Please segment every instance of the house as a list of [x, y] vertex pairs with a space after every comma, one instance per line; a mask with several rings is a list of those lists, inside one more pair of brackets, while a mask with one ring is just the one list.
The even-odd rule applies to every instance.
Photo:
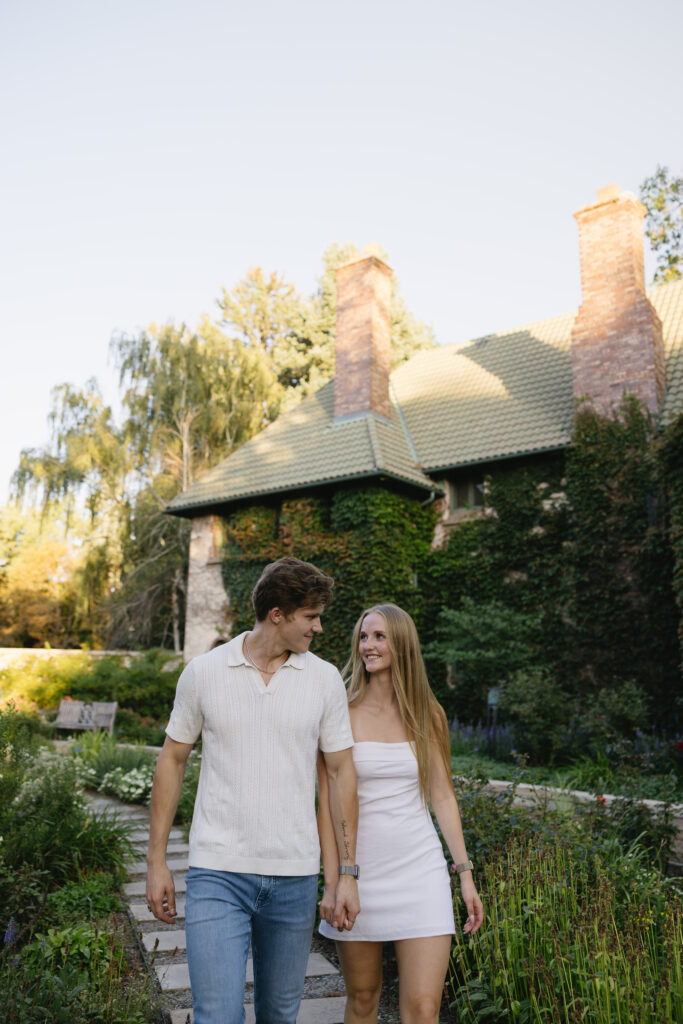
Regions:
[[351, 482], [395, 489], [425, 501], [440, 500], [441, 514], [437, 542], [448, 528], [481, 504], [483, 477], [502, 463], [521, 462], [564, 450], [570, 442], [575, 399], [588, 396], [599, 411], [608, 411], [626, 392], [636, 395], [664, 424], [683, 412], [683, 280], [645, 290], [642, 205], [632, 194], [613, 186], [599, 190], [597, 200], [577, 211], [583, 301], [579, 310], [460, 344], [422, 351], [390, 372], [391, 269], [372, 253], [341, 266], [337, 272], [336, 377], [225, 459], [170, 503], [167, 512], [192, 519], [185, 641], [186, 660], [207, 649], [225, 620], [230, 601], [223, 585], [217, 541], [221, 517], [246, 504], [273, 502], [295, 494], [310, 494]]

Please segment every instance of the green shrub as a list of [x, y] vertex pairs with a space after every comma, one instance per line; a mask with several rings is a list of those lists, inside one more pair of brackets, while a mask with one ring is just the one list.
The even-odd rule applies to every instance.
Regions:
[[650, 864], [663, 872], [671, 856], [676, 829], [672, 822], [671, 805], [665, 802], [653, 809], [639, 800], [619, 797], [608, 806], [604, 795], [597, 795], [593, 803], [577, 805], [576, 815], [593, 838], [617, 842], [623, 851], [637, 849], [646, 855]]
[[117, 796], [122, 802], [131, 803], [149, 804], [155, 771], [155, 766], [151, 764], [145, 764], [140, 767], [127, 771], [122, 768], [116, 768], [106, 773], [98, 788], [103, 793]]
[[[149, 746], [162, 746], [166, 736], [164, 727], [157, 718], [141, 715], [127, 709], [118, 709], [115, 720], [114, 731], [119, 741], [142, 743]], [[166, 715], [163, 720], [166, 721], [168, 716]]]
[[134, 1024], [159, 1024], [162, 1018], [152, 980], [147, 972], [130, 963], [125, 951], [124, 937], [116, 927], [102, 931], [83, 923], [66, 928], [50, 930], [19, 950], [0, 957], [0, 985], [3, 995], [3, 1024]]
[[530, 667], [537, 658], [539, 622], [537, 617], [517, 611], [497, 601], [477, 602], [469, 596], [464, 596], [459, 608], [444, 608], [439, 614], [436, 626], [435, 640], [425, 646], [425, 657], [451, 667], [452, 703], [460, 720], [472, 722], [481, 719], [485, 715], [487, 690], [500, 684], [513, 672]]
[[91, 921], [122, 909], [122, 904], [118, 892], [118, 878], [110, 873], [99, 873], [82, 880], [71, 881], [47, 895], [44, 913], [41, 917], [41, 924], [44, 928], [46, 924], [61, 925], [82, 921]]
[[500, 707], [502, 715], [513, 724], [520, 748], [519, 752], [528, 755], [533, 763], [553, 764], [560, 752], [566, 750], [567, 735], [568, 703], [567, 695], [557, 680], [540, 667], [515, 672], [501, 684]]
[[145, 750], [142, 745], [119, 745], [115, 739], [102, 731], [85, 733], [71, 748], [70, 752], [77, 762], [89, 770], [88, 777], [95, 788], [99, 787], [105, 777], [113, 771], [126, 773], [156, 766], [156, 758], [154, 753]]
[[525, 769], [516, 770], [511, 785], [497, 793], [487, 789], [488, 778], [480, 768], [454, 780], [466, 844], [470, 855], [478, 864], [496, 857], [512, 839], [532, 839], [539, 847], [551, 843], [558, 837], [572, 843], [576, 856], [587, 858], [599, 851], [610, 861], [620, 861], [627, 856], [634, 865], [639, 858], [652, 867], [662, 870], [670, 857], [675, 830], [672, 825], [670, 805], [665, 804], [653, 811], [639, 800], [629, 799], [615, 800], [610, 807], [603, 796], [596, 796], [595, 800], [587, 804], [576, 801], [569, 795], [553, 795], [553, 807], [541, 802], [530, 806], [516, 802], [518, 784], [526, 779]]
[[69, 961], [70, 965], [82, 970], [92, 962], [100, 961], [105, 958], [109, 945], [108, 935], [92, 923], [77, 922], [66, 926], [49, 928], [46, 932], [37, 932], [32, 942], [22, 948], [22, 958], [39, 970], [43, 967], [50, 966], [57, 969]]
[[28, 654], [23, 664], [5, 669], [0, 673], [0, 691], [6, 698], [13, 697], [31, 701], [41, 708], [57, 707], [63, 697], [70, 696], [74, 699], [97, 701], [117, 701], [120, 707], [164, 722], [172, 707], [176, 683], [183, 666], [177, 664], [178, 658], [167, 651], [156, 649], [138, 655], [92, 658], [86, 653], [64, 657], [32, 659]]
[[558, 840], [550, 846], [513, 838], [503, 855], [486, 863], [479, 874], [479, 887], [487, 913], [481, 930], [469, 940], [457, 930], [448, 979], [452, 1003], [462, 1024], [489, 1022], [532, 1024], [560, 1021], [570, 1024], [612, 1024], [617, 1021], [657, 1024], [683, 1021], [683, 909], [679, 894], [663, 884], [637, 883], [631, 899], [620, 905], [620, 896], [624, 888], [613, 865], [605, 864], [599, 854], [579, 858], [572, 847]]

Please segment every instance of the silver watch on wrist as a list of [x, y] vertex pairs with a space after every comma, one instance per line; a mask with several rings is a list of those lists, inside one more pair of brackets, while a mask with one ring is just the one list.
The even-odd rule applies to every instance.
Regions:
[[358, 881], [359, 875], [359, 869], [358, 865], [339, 865], [339, 875], [348, 875], [353, 877]]
[[454, 865], [454, 869], [459, 875], [465, 871], [473, 871], [473, 862], [468, 859], [467, 861]]

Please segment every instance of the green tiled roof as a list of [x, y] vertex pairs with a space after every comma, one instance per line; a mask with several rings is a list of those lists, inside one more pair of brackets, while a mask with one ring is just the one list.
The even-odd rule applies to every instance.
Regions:
[[461, 345], [420, 352], [391, 375], [395, 392], [423, 467], [426, 472], [519, 454], [562, 447], [569, 442], [573, 409], [570, 337], [574, 314], [541, 321], [513, 331], [489, 336]]
[[[391, 373], [392, 422], [371, 416], [333, 423], [334, 385], [331, 381], [253, 438], [171, 502], [167, 511], [184, 514], [263, 496], [356, 479], [393, 479], [402, 485], [427, 493], [436, 487], [428, 475], [452, 468], [564, 447], [569, 443], [574, 409], [570, 342], [574, 313], [535, 322], [520, 328], [467, 342], [420, 352]], [[683, 280], [648, 290], [648, 295], [662, 320], [667, 370], [667, 390], [661, 410], [664, 423], [683, 412]]]
[[352, 479], [389, 478], [426, 495], [436, 489], [435, 485], [419, 468], [398, 409], [393, 406], [391, 423], [371, 415], [334, 423], [334, 382], [330, 381], [293, 410], [283, 415], [198, 480], [169, 504], [168, 511], [177, 512], [232, 503], [245, 499]]
[[683, 281], [676, 281], [650, 290], [648, 295], [662, 322], [667, 384], [661, 411], [662, 422], [666, 424], [683, 412]]

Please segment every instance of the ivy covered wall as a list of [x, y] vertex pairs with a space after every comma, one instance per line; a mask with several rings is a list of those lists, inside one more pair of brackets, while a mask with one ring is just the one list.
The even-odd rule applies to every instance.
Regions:
[[434, 507], [422, 508], [419, 502], [379, 488], [349, 488], [340, 490], [330, 497], [305, 497], [283, 501], [279, 508], [249, 507], [234, 514], [225, 524], [225, 560], [223, 564], [223, 579], [231, 602], [233, 634], [250, 627], [253, 621], [250, 593], [264, 566], [274, 559], [290, 554], [312, 562], [335, 578], [335, 591], [333, 601], [323, 620], [324, 634], [315, 641], [315, 652], [342, 668], [348, 656], [351, 631], [364, 606], [390, 599], [406, 608], [420, 624], [423, 620], [427, 597], [419, 582], [423, 568], [428, 559], [436, 515]]
[[613, 418], [600, 417], [587, 404], [577, 411], [573, 446], [565, 455], [498, 472], [488, 482], [484, 514], [451, 530], [446, 546], [431, 549], [437, 510], [380, 488], [344, 488], [330, 496], [287, 499], [277, 508], [254, 506], [237, 511], [225, 524], [223, 578], [231, 600], [233, 633], [251, 626], [250, 590], [266, 563], [287, 553], [312, 561], [336, 578], [335, 599], [323, 619], [324, 635], [315, 642], [315, 652], [342, 667], [348, 656], [351, 631], [360, 611], [369, 604], [390, 599], [410, 612], [431, 655], [427, 660], [433, 687], [451, 715], [475, 719], [484, 713], [486, 688], [439, 657], [436, 643], [445, 609], [468, 609], [472, 643], [509, 645], [512, 665], [515, 639], [491, 621], [505, 618], [505, 610], [523, 616], [530, 664], [551, 674], [564, 691], [580, 698], [634, 683], [647, 695], [652, 723], [670, 726], [680, 712], [680, 626], [683, 603], [683, 428], [679, 422], [663, 436], [635, 400], [628, 399]]

